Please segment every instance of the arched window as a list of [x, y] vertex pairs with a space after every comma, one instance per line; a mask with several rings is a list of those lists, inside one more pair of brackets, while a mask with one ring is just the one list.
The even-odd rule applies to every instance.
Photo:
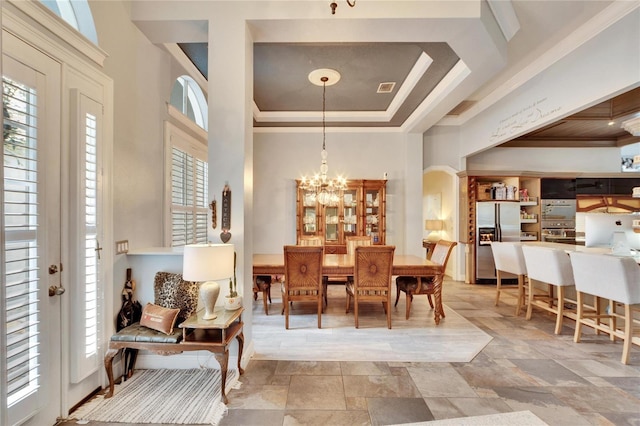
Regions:
[[208, 184], [208, 156], [207, 145], [208, 111], [206, 99], [199, 85], [190, 76], [182, 76], [177, 78], [171, 91], [169, 113], [191, 131], [186, 133], [170, 122], [166, 126], [165, 143], [167, 147], [167, 158], [170, 162], [166, 166], [169, 172], [165, 190], [170, 196], [171, 203], [166, 206], [170, 223], [166, 223], [165, 244], [174, 247], [195, 243], [206, 243], [209, 219]]
[[84, 0], [40, 0], [42, 4], [48, 8], [87, 38], [97, 45], [98, 43], [97, 34], [92, 14], [88, 2]]
[[177, 78], [172, 89], [170, 103], [173, 107], [180, 111], [192, 121], [205, 130], [208, 130], [208, 113], [207, 102], [201, 89], [195, 81], [190, 77], [185, 75]]

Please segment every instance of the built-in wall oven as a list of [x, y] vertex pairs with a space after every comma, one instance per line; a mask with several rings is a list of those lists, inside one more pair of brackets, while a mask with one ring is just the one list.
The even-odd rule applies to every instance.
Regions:
[[543, 199], [541, 202], [541, 237], [542, 241], [575, 244], [575, 231], [576, 199]]

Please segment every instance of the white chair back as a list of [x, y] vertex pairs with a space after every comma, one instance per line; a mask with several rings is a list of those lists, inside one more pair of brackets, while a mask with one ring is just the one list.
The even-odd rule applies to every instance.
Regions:
[[569, 257], [564, 250], [545, 247], [533, 246], [524, 244], [522, 249], [526, 265], [527, 274], [530, 279], [557, 286], [571, 286], [575, 285], [571, 261]]
[[640, 303], [640, 267], [634, 258], [628, 257], [621, 257], [604, 254], [577, 252], [571, 252], [570, 256], [575, 282], [576, 289], [581, 292], [600, 297], [613, 300], [617, 302], [631, 305]]
[[493, 254], [495, 266], [497, 270], [510, 273], [517, 275], [527, 275], [527, 270], [521, 244], [514, 242], [492, 242], [491, 247]]

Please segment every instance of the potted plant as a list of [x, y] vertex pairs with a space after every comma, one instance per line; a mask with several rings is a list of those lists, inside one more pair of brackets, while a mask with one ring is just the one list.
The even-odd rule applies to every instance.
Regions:
[[236, 259], [237, 255], [234, 250], [234, 269], [233, 278], [230, 278], [229, 285], [229, 294], [225, 298], [224, 305], [226, 310], [234, 310], [239, 309], [242, 305], [242, 298], [237, 292], [236, 264]]

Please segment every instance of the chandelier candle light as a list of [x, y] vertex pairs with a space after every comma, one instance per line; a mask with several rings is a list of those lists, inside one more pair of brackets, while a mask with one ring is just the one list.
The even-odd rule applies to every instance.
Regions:
[[220, 291], [220, 286], [217, 280], [230, 279], [234, 274], [234, 246], [231, 244], [194, 244], [184, 246], [183, 265], [183, 279], [186, 281], [200, 282], [199, 290], [201, 300], [205, 310], [202, 319], [207, 320], [215, 319], [217, 316], [214, 312], [215, 305]]
[[322, 120], [322, 144], [320, 174], [316, 174], [311, 178], [303, 177], [301, 180], [301, 186], [304, 190], [312, 193], [320, 204], [325, 205], [336, 204], [339, 199], [340, 193], [346, 189], [346, 179], [339, 176], [334, 179], [327, 178], [328, 168], [327, 160], [328, 156], [326, 148], [326, 85], [333, 85], [339, 81], [340, 75], [337, 71], [330, 69], [318, 69], [311, 72], [308, 77], [313, 84], [323, 87]]

